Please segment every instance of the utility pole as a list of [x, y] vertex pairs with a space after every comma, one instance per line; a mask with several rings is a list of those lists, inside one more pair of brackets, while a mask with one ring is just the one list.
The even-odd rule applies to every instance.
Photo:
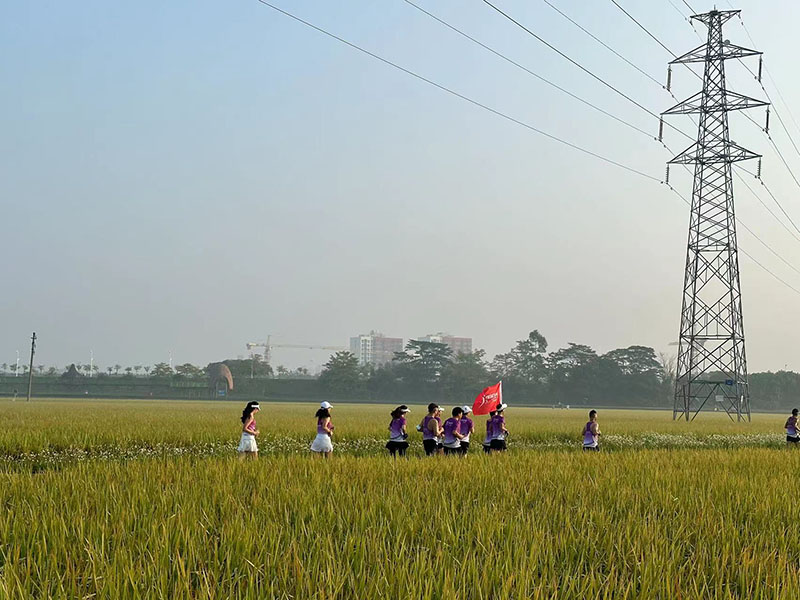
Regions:
[[666, 111], [665, 115], [699, 114], [697, 142], [672, 159], [669, 164], [695, 165], [680, 327], [673, 419], [694, 419], [709, 400], [737, 421], [750, 420], [750, 404], [744, 335], [732, 177], [732, 163], [761, 157], [729, 140], [728, 116], [730, 111], [767, 106], [765, 102], [726, 90], [725, 61], [762, 55], [757, 51], [733, 45], [723, 37], [723, 25], [741, 11], [714, 11], [690, 17], [704, 24], [708, 29], [707, 43], [674, 60], [671, 64], [704, 63], [703, 87], [701, 91]]
[[33, 332], [31, 340], [30, 365], [29, 366], [28, 388], [27, 395], [27, 402], [29, 402], [31, 398], [32, 386], [34, 357], [36, 345], [36, 334], [37, 333]]

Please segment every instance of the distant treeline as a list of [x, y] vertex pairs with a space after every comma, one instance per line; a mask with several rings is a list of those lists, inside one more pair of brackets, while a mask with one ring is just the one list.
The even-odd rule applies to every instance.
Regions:
[[[631, 407], [671, 408], [674, 385], [675, 360], [644, 346], [632, 346], [599, 354], [589, 346], [573, 343], [549, 353], [546, 338], [535, 330], [505, 353], [487, 361], [483, 350], [453, 356], [448, 346], [434, 342], [410, 341], [403, 352], [397, 353], [391, 363], [378, 367], [360, 366], [354, 354], [342, 351], [332, 355], [317, 379], [302, 369], [293, 372], [280, 367], [274, 371], [257, 355], [250, 359], [231, 359], [223, 361], [232, 371], [235, 386], [229, 400], [258, 398], [290, 401], [332, 399], [368, 402], [422, 403], [433, 402], [468, 404], [486, 386], [502, 380], [506, 400], [517, 405]], [[34, 394], [40, 396], [74, 396], [152, 398], [213, 398], [215, 394], [209, 387], [204, 369], [183, 364], [174, 370], [159, 362], [142, 377], [132, 374], [140, 369], [114, 369], [114, 375], [86, 377], [72, 364], [63, 375], [48, 374], [35, 376]], [[751, 407], [756, 411], [787, 410], [800, 405], [800, 374], [785, 371], [750, 374]], [[24, 377], [0, 376], [0, 395], [23, 394], [27, 387]]]

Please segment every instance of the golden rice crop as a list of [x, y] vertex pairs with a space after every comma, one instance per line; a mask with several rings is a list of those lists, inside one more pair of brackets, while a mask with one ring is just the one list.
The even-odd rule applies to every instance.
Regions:
[[759, 449], [730, 450], [630, 451], [595, 455], [558, 451], [510, 453], [504, 456], [395, 461], [382, 457], [341, 457], [327, 462], [303, 456], [281, 456], [250, 463], [227, 459], [155, 459], [132, 462], [87, 462], [56, 471], [0, 474], [0, 598], [221, 598], [313, 598], [326, 599], [403, 598], [444, 599], [569, 598], [797, 598], [800, 542], [796, 533], [796, 495], [789, 492], [800, 464], [800, 453]]
[[[336, 455], [329, 462], [309, 456], [307, 448], [314, 434], [314, 405], [264, 404], [258, 418], [263, 456], [256, 462], [239, 462], [234, 456], [241, 406], [232, 403], [146, 402], [0, 402], [0, 600], [37, 598], [146, 599], [338, 599], [405, 598], [478, 600], [538, 598], [797, 598], [800, 593], [800, 537], [796, 534], [796, 483], [800, 453], [782, 447], [782, 416], [756, 415], [750, 425], [730, 423], [724, 415], [704, 415], [694, 423], [672, 423], [669, 413], [645, 411], [600, 411], [607, 452], [586, 455], [578, 450], [584, 411], [510, 408], [506, 416], [513, 436], [508, 454], [391, 461], [383, 449], [390, 406], [342, 405], [334, 409]], [[411, 426], [423, 415], [422, 407], [413, 407]], [[419, 434], [411, 433], [412, 448], [419, 455]]]

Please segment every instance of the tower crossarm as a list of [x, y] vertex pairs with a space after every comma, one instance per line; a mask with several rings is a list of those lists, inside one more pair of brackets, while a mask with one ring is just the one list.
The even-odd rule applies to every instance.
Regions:
[[702, 145], [697, 142], [667, 162], [671, 164], [701, 164], [703, 165], [725, 163], [730, 163], [753, 159], [762, 157], [761, 156], [742, 147], [733, 142], [718, 141], [717, 143]]
[[725, 90], [724, 94], [720, 94], [718, 98], [714, 98], [711, 103], [707, 97], [704, 105], [703, 91], [699, 92], [687, 99], [677, 104], [663, 113], [663, 115], [698, 114], [702, 112], [716, 113], [747, 109], [768, 106], [768, 102], [749, 97], [729, 90]]
[[721, 60], [740, 59], [752, 56], [759, 56], [763, 54], [762, 52], [732, 44], [726, 41], [719, 45], [716, 49], [712, 47], [710, 50], [708, 44], [704, 44], [671, 61], [669, 64], [677, 64], [704, 63], [708, 60]]

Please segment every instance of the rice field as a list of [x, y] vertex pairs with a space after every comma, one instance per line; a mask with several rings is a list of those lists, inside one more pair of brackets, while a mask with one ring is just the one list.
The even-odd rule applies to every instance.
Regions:
[[[335, 459], [317, 460], [306, 450], [314, 434], [313, 405], [264, 404], [258, 417], [262, 454], [257, 462], [239, 462], [234, 455], [240, 406], [231, 403], [147, 402], [0, 402], [0, 599], [60, 598], [423, 599], [620, 598], [797, 598], [800, 593], [800, 546], [795, 492], [800, 453], [783, 447], [782, 416], [755, 415], [751, 425], [729, 423], [724, 415], [704, 415], [692, 424], [671, 422], [669, 414], [647, 411], [600, 411], [607, 452], [586, 455], [578, 449], [584, 411], [510, 408], [506, 417], [513, 436], [508, 454], [487, 456], [475, 451], [464, 460], [447, 458], [390, 460], [382, 449], [390, 406], [336, 405]], [[421, 455], [420, 443], [412, 433], [412, 450]], [[422, 416], [422, 408], [413, 407], [411, 423]]]

